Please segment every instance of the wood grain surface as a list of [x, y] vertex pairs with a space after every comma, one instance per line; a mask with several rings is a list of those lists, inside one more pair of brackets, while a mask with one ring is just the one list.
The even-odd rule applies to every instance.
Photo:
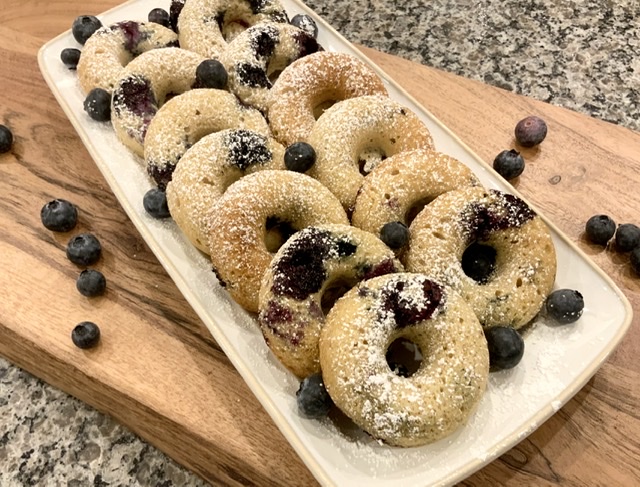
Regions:
[[[35, 58], [41, 44], [68, 28], [76, 15], [101, 12], [118, 4], [118, 0], [69, 1], [3, 0], [0, 15], [0, 122], [11, 127], [16, 138], [13, 152], [0, 157], [0, 279], [3, 301], [0, 311], [0, 354], [21, 367], [111, 415], [211, 483], [218, 485], [313, 485], [315, 481], [230, 364], [131, 224], [42, 79]], [[514, 122], [533, 112], [548, 120], [549, 134], [542, 147], [523, 151], [529, 165], [515, 185], [610, 275], [630, 299], [636, 314], [629, 334], [592, 380], [562, 409], [517, 446], [461, 484], [469, 486], [504, 485], [640, 485], [640, 423], [637, 405], [640, 398], [640, 279], [632, 274], [626, 256], [586, 244], [583, 235], [584, 222], [595, 213], [608, 213], [620, 222], [640, 222], [640, 135], [629, 130], [373, 51], [362, 49], [485, 160], [490, 161], [501, 150], [511, 147]], [[80, 207], [80, 229], [94, 232], [103, 242], [104, 256], [98, 266], [109, 278], [106, 296], [87, 300], [75, 291], [75, 279], [79, 270], [66, 259], [64, 249], [70, 235], [57, 235], [44, 229], [39, 220], [40, 207], [55, 196], [69, 199]], [[87, 318], [99, 323], [106, 338], [95, 351], [79, 352], [68, 337], [74, 324]]]

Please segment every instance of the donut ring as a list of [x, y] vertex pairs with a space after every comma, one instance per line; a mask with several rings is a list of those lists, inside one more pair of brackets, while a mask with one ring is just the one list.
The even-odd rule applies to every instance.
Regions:
[[315, 149], [317, 157], [315, 164], [306, 173], [317, 179], [336, 195], [347, 211], [353, 210], [357, 193], [364, 179], [363, 172], [367, 173], [384, 158], [404, 151], [422, 148], [433, 149], [433, 141], [428, 129], [416, 114], [393, 100], [382, 96], [363, 96], [342, 101], [332, 106], [317, 120], [307, 142]]
[[[382, 276], [361, 283], [338, 300], [328, 315], [320, 337], [320, 359], [324, 384], [335, 404], [356, 423], [375, 438], [397, 446], [410, 447], [431, 443], [448, 435], [465, 423], [482, 396], [487, 384], [489, 369], [488, 349], [482, 328], [470, 307], [458, 296], [425, 275], [402, 273]], [[390, 345], [399, 339], [408, 340], [418, 346], [423, 358], [417, 371], [408, 377], [402, 377], [391, 370], [386, 358]]]
[[317, 115], [330, 104], [358, 96], [375, 95], [387, 96], [387, 91], [381, 78], [368, 66], [354, 56], [344, 53], [322, 51], [296, 60], [282, 72], [271, 90], [272, 101], [269, 110], [269, 120], [274, 136], [286, 146], [299, 141], [306, 141], [316, 121]]
[[282, 70], [292, 62], [309, 54], [317, 52], [320, 48], [314, 37], [301, 29], [289, 24], [281, 24], [268, 22], [259, 24], [249, 28], [237, 36], [220, 56], [220, 60], [227, 70], [229, 89], [246, 104], [253, 106], [266, 113], [270, 100], [270, 91], [272, 84], [270, 77]]
[[[521, 199], [511, 194], [480, 188], [466, 188], [441, 195], [425, 208], [415, 219], [410, 227], [410, 238], [405, 265], [409, 271], [426, 273], [456, 291], [470, 304], [483, 326], [488, 327], [498, 325], [520, 328], [536, 316], [553, 286], [556, 272], [556, 254], [549, 230], [540, 217]], [[461, 262], [464, 251], [474, 242], [491, 246], [496, 252], [495, 269], [485, 283], [480, 283], [465, 274]]]
[[209, 237], [211, 261], [221, 282], [239, 304], [249, 311], [257, 313], [260, 281], [273, 256], [265, 243], [270, 225], [288, 224], [292, 233], [308, 226], [327, 224], [348, 224], [348, 219], [338, 200], [319, 182], [303, 174], [290, 171], [261, 171], [249, 175], [232, 184], [212, 208], [209, 225], [210, 231]]
[[417, 150], [401, 152], [387, 159], [365, 176], [356, 198], [352, 221], [354, 226], [378, 235], [385, 224], [391, 222], [401, 222], [408, 226], [416, 214], [426, 204], [445, 192], [470, 186], [481, 186], [479, 180], [468, 167], [452, 157], [432, 150], [418, 149]]
[[111, 93], [119, 78], [123, 68], [133, 59], [142, 53], [152, 49], [178, 46], [178, 39], [176, 34], [171, 30], [157, 23], [148, 22], [124, 21], [100, 28], [86, 42], [82, 50], [77, 69], [80, 86], [85, 94], [95, 88], [101, 88]]
[[284, 148], [272, 138], [247, 129], [228, 129], [205, 136], [185, 153], [166, 188], [167, 200], [171, 215], [183, 232], [197, 248], [208, 254], [209, 250], [207, 218], [208, 211], [232, 183], [247, 174], [266, 169], [284, 169]]
[[119, 79], [114, 88], [112, 99], [112, 124], [119, 140], [136, 154], [142, 157], [144, 140], [151, 121], [169, 94], [179, 94], [191, 89], [195, 82], [195, 75], [197, 67], [204, 59], [196, 53], [177, 48], [165, 48], [147, 51], [129, 63], [123, 70]]
[[190, 0], [185, 2], [179, 14], [178, 21], [179, 38], [181, 47], [198, 53], [207, 58], [217, 58], [226, 50], [228, 41], [224, 38], [232, 37], [248, 26], [251, 26], [264, 21], [287, 23], [288, 18], [285, 10], [277, 0]]
[[323, 302], [325, 298], [331, 295], [331, 289], [352, 287], [359, 281], [385, 274], [403, 271], [402, 264], [394, 257], [394, 253], [380, 240], [370, 233], [346, 225], [326, 225], [305, 228], [294, 234], [278, 251], [263, 276], [260, 293], [258, 321], [268, 346], [284, 365], [301, 378], [320, 371], [318, 340], [325, 317]]
[[222, 130], [234, 128], [245, 128], [266, 135], [270, 134], [268, 124], [260, 112], [252, 108], [241, 105], [235, 96], [223, 90], [211, 89], [193, 89], [173, 98], [160, 108], [149, 125], [144, 143], [144, 157], [148, 173], [162, 189], [171, 179], [174, 169], [186, 151], [205, 135]]

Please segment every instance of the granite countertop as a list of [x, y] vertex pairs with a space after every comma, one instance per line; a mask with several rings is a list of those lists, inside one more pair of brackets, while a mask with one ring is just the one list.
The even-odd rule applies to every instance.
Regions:
[[[436, 0], [429, 2], [418, 0], [391, 1], [375, 0], [332, 1], [306, 0], [308, 4], [351, 41], [578, 111], [640, 131], [640, 4], [635, 0], [589, 0], [558, 2], [551, 0]], [[0, 485], [5, 487], [27, 485], [107, 486], [150, 485], [174, 486], [206, 484], [125, 428], [81, 402], [51, 387], [0, 358]]]

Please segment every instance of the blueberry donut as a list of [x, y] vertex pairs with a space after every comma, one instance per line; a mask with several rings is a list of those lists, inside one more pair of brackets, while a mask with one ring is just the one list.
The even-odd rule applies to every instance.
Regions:
[[270, 169], [284, 169], [284, 148], [272, 138], [254, 131], [243, 129], [228, 129], [205, 136], [185, 153], [166, 188], [167, 200], [171, 215], [183, 232], [196, 247], [205, 253], [209, 254], [208, 232], [208, 214], [211, 207], [224, 193], [230, 185], [245, 175], [261, 170]]
[[286, 12], [277, 0], [189, 0], [184, 3], [178, 18], [178, 24], [179, 38], [181, 47], [198, 53], [208, 58], [217, 58], [226, 50], [228, 41], [248, 27], [264, 21], [287, 23], [288, 19]]
[[511, 194], [480, 188], [467, 188], [446, 193], [438, 197], [417, 215], [410, 227], [410, 238], [405, 265], [409, 271], [425, 273], [456, 291], [469, 303], [484, 327], [500, 325], [520, 328], [535, 317], [553, 287], [556, 273], [556, 254], [548, 227], [536, 213], [521, 199]]
[[[489, 353], [483, 330], [473, 311], [464, 300], [431, 278], [420, 274], [401, 273], [386, 275], [362, 282], [339, 299], [328, 314], [320, 338], [320, 359], [323, 381], [329, 394], [337, 406], [358, 425], [375, 438], [394, 446], [411, 447], [434, 442], [452, 433], [467, 421], [485, 391], [489, 372]], [[394, 363], [390, 365], [390, 356], [403, 344], [412, 344], [423, 358], [411, 370], [404, 371]]]
[[248, 175], [231, 185], [224, 194], [214, 205], [210, 213], [209, 230], [209, 240], [211, 261], [220, 281], [224, 285], [236, 302], [251, 312], [257, 312], [260, 282], [275, 253], [284, 241], [295, 232], [309, 226], [328, 224], [348, 224], [348, 219], [338, 200], [319, 182], [303, 174], [290, 171], [279, 171], [267, 170]]
[[299, 59], [287, 67], [279, 76], [271, 90], [271, 104], [269, 110], [269, 119], [274, 136], [286, 146], [299, 141], [306, 141], [317, 119], [324, 110], [337, 102], [358, 96], [375, 95], [387, 96], [387, 92], [382, 79], [368, 66], [353, 55], [335, 52], [323, 51]]
[[180, 48], [167, 48], [147, 51], [129, 63], [123, 70], [119, 79], [114, 88], [112, 99], [111, 121], [116, 134], [120, 141], [136, 154], [142, 157], [144, 140], [151, 121], [168, 96], [182, 93], [194, 87], [196, 68], [205, 59], [197, 54]]
[[324, 225], [305, 228], [296, 233], [279, 249], [263, 277], [260, 292], [258, 321], [267, 344], [280, 361], [301, 379], [320, 370], [318, 343], [326, 312], [341, 292], [350, 289], [359, 281], [394, 272], [401, 272], [403, 268], [390, 249], [374, 235], [351, 226], [339, 225]]
[[87, 41], [83, 47], [77, 68], [78, 77], [82, 91], [86, 93], [95, 88], [101, 88], [111, 93], [121, 74], [123, 68], [133, 59], [142, 53], [152, 49], [178, 46], [177, 35], [171, 30], [156, 23], [148, 22], [124, 21], [98, 29]]
[[445, 192], [470, 186], [481, 186], [479, 180], [467, 166], [450, 156], [429, 149], [418, 149], [399, 153], [387, 159], [365, 176], [356, 198], [352, 221], [352, 225], [378, 235], [385, 224], [391, 222], [401, 222], [408, 226], [416, 215], [426, 204]]
[[429, 131], [422, 121], [409, 109], [386, 97], [380, 96], [364, 96], [341, 101], [330, 108], [317, 120], [307, 142], [315, 149], [317, 157], [316, 162], [307, 173], [318, 180], [337, 196], [345, 209], [352, 212], [355, 202], [356, 196], [366, 174], [384, 159], [400, 152], [422, 148], [433, 149], [433, 142]]
[[149, 125], [144, 144], [144, 157], [148, 173], [162, 189], [171, 179], [173, 171], [186, 151], [205, 135], [222, 130], [236, 128], [245, 128], [266, 135], [270, 134], [267, 122], [259, 111], [241, 104], [235, 96], [226, 91], [214, 89], [193, 89], [173, 98], [160, 108]]
[[228, 73], [228, 88], [245, 103], [266, 112], [270, 99], [269, 93], [272, 86], [271, 79], [292, 62], [309, 54], [315, 53], [320, 48], [313, 36], [293, 25], [273, 23], [269, 22], [256, 25], [247, 29], [232, 41], [220, 58]]

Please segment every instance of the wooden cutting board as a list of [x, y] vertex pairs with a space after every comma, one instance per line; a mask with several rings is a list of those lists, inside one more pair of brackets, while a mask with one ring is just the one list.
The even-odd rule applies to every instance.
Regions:
[[[0, 311], [0, 354], [19, 366], [109, 414], [213, 484], [312, 485], [314, 479], [258, 403], [131, 224], [42, 79], [36, 63], [37, 50], [45, 41], [66, 29], [78, 14], [103, 11], [116, 4], [117, 0], [93, 0], [91, 8], [68, 1], [45, 2], [9, 0], [0, 15], [0, 100], [0, 122], [11, 126], [17, 139], [12, 154], [0, 155], [0, 287], [4, 298]], [[587, 245], [582, 234], [585, 221], [595, 213], [608, 213], [621, 222], [638, 222], [640, 202], [640, 135], [632, 131], [364, 48], [366, 53], [483, 158], [490, 162], [499, 151], [511, 147], [514, 122], [533, 112], [548, 120], [549, 135], [540, 148], [523, 151], [528, 165], [516, 186], [603, 268], [622, 288], [640, 317], [640, 279], [634, 276], [624, 256]], [[592, 380], [568, 404], [519, 445], [465, 481], [462, 485], [639, 485], [640, 467], [637, 439], [640, 433], [637, 405], [640, 395], [640, 334], [637, 316], [623, 342]], [[103, 298], [83, 299], [74, 288], [77, 269], [66, 259], [64, 249], [70, 235], [57, 235], [44, 229], [39, 220], [40, 207], [55, 196], [71, 200], [81, 208], [79, 230], [93, 231], [103, 242], [104, 256], [97, 267], [108, 277], [108, 292]], [[83, 352], [75, 348], [68, 337], [75, 323], [88, 319], [100, 324], [104, 338], [96, 350]]]

